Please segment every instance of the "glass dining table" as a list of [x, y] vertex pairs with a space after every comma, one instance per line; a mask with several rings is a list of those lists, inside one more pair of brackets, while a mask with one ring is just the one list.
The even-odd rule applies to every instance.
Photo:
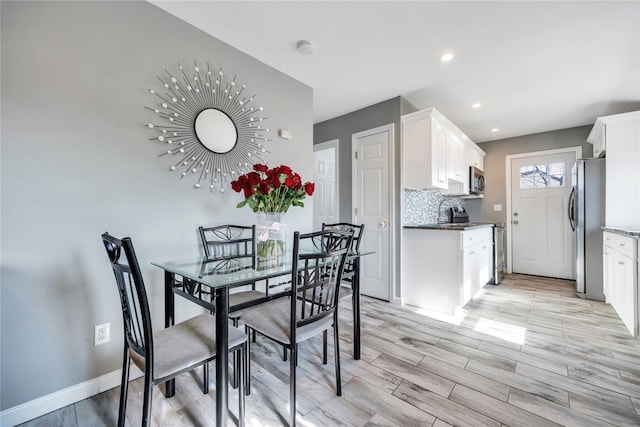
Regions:
[[[227, 426], [228, 412], [228, 316], [229, 311], [228, 300], [230, 289], [284, 276], [292, 276], [292, 256], [283, 257], [277, 266], [259, 268], [252, 266], [251, 260], [233, 258], [212, 260], [202, 257], [174, 261], [152, 262], [153, 265], [164, 270], [165, 327], [173, 326], [175, 321], [174, 302], [175, 295], [183, 297], [215, 313], [216, 323], [216, 426]], [[360, 252], [348, 253], [348, 259], [353, 260], [354, 270], [354, 277], [352, 282], [354, 319], [353, 355], [354, 359], [360, 359], [360, 258], [373, 252]], [[165, 382], [165, 397], [172, 397], [175, 393], [175, 380]], [[278, 297], [276, 295], [266, 295], [261, 302]], [[237, 305], [234, 309], [241, 309]]]

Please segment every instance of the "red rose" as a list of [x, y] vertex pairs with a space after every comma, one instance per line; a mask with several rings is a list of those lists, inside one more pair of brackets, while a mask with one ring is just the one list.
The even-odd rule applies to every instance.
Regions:
[[315, 184], [311, 182], [307, 182], [306, 184], [305, 182], [305, 192], [310, 196], [313, 194], [315, 186]]
[[265, 172], [269, 169], [268, 168], [266, 165], [260, 164], [254, 164], [253, 169], [258, 172]]
[[288, 178], [285, 178], [284, 185], [286, 185], [288, 187], [293, 187], [294, 185], [294, 181], [290, 178], [286, 177]]
[[249, 198], [253, 195], [255, 191], [253, 187], [245, 187], [244, 190], [244, 194], [245, 198]]
[[285, 165], [281, 165], [279, 168], [279, 172], [282, 173], [286, 174], [287, 176], [291, 176], [292, 172], [291, 168]]
[[248, 180], [249, 185], [254, 186], [259, 184], [261, 179], [260, 174], [259, 174], [256, 172], [249, 172], [251, 173], [247, 174]]
[[270, 187], [265, 181], [261, 181], [259, 187], [259, 192], [264, 195], [268, 195], [270, 192]]
[[242, 190], [242, 183], [241, 185], [239, 181], [236, 180], [231, 182], [231, 186], [234, 191], [239, 192]]

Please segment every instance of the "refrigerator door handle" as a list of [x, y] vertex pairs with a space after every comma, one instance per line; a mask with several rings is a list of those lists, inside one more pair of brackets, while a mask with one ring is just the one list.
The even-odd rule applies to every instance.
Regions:
[[574, 187], [573, 186], [569, 197], [568, 208], [568, 215], [569, 221], [572, 229], [575, 233], [575, 194], [576, 188]]

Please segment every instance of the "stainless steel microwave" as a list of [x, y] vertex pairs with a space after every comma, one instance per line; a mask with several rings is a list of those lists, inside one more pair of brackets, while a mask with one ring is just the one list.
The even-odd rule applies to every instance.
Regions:
[[473, 166], [470, 166], [470, 181], [469, 179], [470, 186], [469, 190], [470, 194], [474, 194], [478, 195], [483, 194], [485, 187], [486, 182], [483, 171]]

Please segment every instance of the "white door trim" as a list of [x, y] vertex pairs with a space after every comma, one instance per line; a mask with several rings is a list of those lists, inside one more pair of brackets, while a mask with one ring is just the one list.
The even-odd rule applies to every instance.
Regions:
[[335, 193], [336, 201], [335, 199], [336, 213], [338, 219], [340, 215], [339, 203], [340, 197], [340, 190], [339, 157], [339, 139], [335, 139], [327, 141], [312, 145], [314, 152], [332, 148], [335, 148], [335, 172], [336, 184]]
[[512, 205], [511, 176], [512, 172], [511, 167], [511, 161], [514, 159], [530, 157], [535, 157], [544, 155], [574, 152], [577, 160], [582, 157], [582, 146], [577, 146], [575, 147], [571, 147], [533, 152], [523, 153], [511, 155], [507, 155], [505, 158], [506, 202], [506, 216], [505, 220], [506, 236], [506, 249], [505, 247], [506, 265], [507, 273], [512, 273], [512, 226], [511, 219]]
[[396, 302], [395, 286], [396, 270], [396, 240], [399, 230], [399, 225], [396, 220], [396, 209], [395, 207], [397, 203], [395, 187], [395, 123], [386, 125], [352, 134], [351, 149], [352, 153], [351, 157], [352, 171], [352, 216], [351, 221], [355, 223], [356, 217], [354, 207], [357, 201], [357, 190], [356, 186], [357, 178], [357, 163], [353, 161], [355, 159], [356, 147], [356, 142], [358, 138], [364, 137], [385, 131], [389, 133], [389, 148], [388, 165], [389, 175], [390, 211], [390, 253], [389, 284], [389, 301]]

